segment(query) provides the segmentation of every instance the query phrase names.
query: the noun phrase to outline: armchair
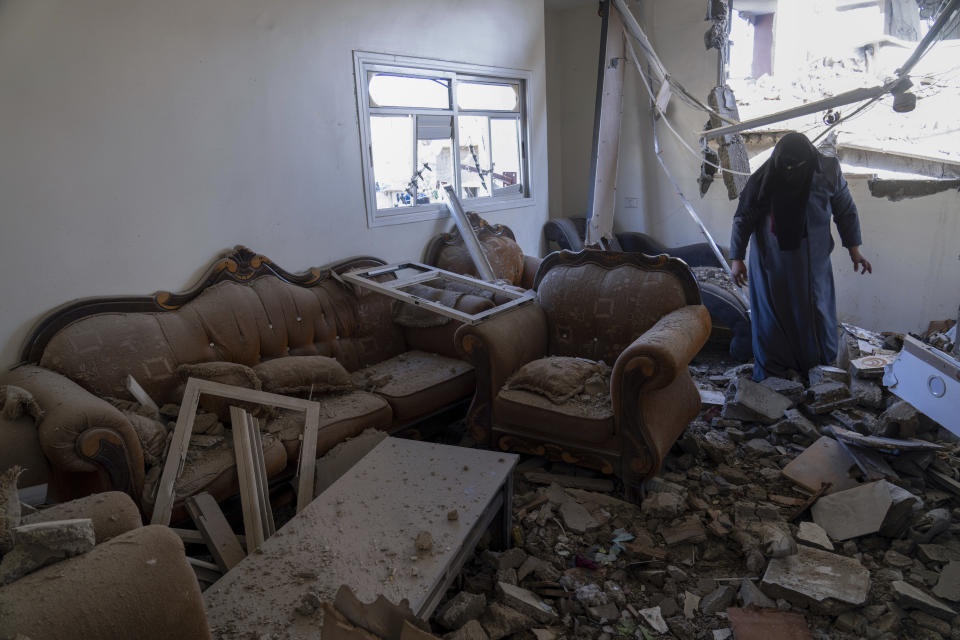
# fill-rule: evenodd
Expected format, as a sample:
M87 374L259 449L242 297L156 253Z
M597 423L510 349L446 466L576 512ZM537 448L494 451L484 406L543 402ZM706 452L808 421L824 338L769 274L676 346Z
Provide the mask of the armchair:
M578 253L560 251L545 258L536 275L534 287L537 292L536 301L474 326L462 326L456 333L457 348L472 360L477 372L477 389L467 418L473 437L479 442L507 450L539 455L618 475L633 496L644 480L657 473L669 448L700 409L699 395L686 366L708 339L711 327L710 315L700 301L698 286L686 264L673 257L585 250ZM602 361L611 367L609 387L590 397L582 388L571 400L560 404L524 386L510 383L520 371L550 387L552 376L568 376L571 362L557 357Z

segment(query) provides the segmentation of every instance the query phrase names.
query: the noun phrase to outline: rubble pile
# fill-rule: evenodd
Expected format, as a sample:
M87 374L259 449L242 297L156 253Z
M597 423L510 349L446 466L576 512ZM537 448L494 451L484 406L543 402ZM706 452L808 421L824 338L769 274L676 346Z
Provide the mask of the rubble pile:
M448 639L551 638L674 638L695 639L803 637L840 639L960 638L960 446L953 435L883 388L876 368L854 361L867 356L883 357L897 346L889 336L857 336L848 330L847 368L819 367L800 377L752 382L750 364L733 367L718 355L701 354L690 369L705 398L715 398L686 429L638 505L622 500L613 485L583 469L535 458L525 459L518 468L514 502L514 548L504 552L478 551L432 620L434 631Z

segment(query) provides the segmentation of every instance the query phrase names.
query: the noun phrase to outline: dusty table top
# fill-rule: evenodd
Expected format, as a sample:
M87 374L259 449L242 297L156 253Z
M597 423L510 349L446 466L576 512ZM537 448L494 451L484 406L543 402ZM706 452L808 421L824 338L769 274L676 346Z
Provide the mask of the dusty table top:
M234 639L319 638L320 613L303 606L304 597L314 593L321 600L332 602L340 584L348 584L362 601L369 602L381 594L396 604L406 598L416 612L453 559L473 527L495 497L519 459L516 455L393 438L387 438L262 545L260 552L249 555L203 594L210 626L215 638ZM433 551L418 551L414 540L423 530L432 534ZM458 518L450 521L448 513L456 509Z

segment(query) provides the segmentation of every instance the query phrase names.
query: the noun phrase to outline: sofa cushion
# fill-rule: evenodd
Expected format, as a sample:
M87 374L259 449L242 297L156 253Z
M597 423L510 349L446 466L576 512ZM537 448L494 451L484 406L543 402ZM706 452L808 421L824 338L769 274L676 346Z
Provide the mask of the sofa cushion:
M191 377L215 382L232 386L258 390L262 387L261 382L252 368L242 364L222 361L214 361L180 365L176 371L184 383ZM241 403L236 401L205 394L201 394L198 405L208 412L216 414L222 421L227 422L230 418L229 407L233 405L238 406L257 415L263 415L262 405Z
M349 375L342 365L333 358L317 355L315 356L291 356L272 359L258 364L252 369L261 382L263 390L268 392L287 395L306 395L312 392L316 394L352 390L353 386Z
M497 236L485 234L479 241L494 273L498 279L506 281L514 285L520 285L522 280L524 264L524 256L523 251L515 240L505 235ZM436 261L438 268L457 273L478 277L478 273L468 250L462 241L458 243L444 246L441 250Z
M475 386L474 368L464 361L436 354L420 351L410 351L355 372L353 378L357 385L383 397L392 407L394 424L405 423L434 412L472 394Z
M391 426L392 410L386 400L374 394L363 391L353 391L347 393L326 395L314 399L321 405L316 456L322 455L341 441L354 436L368 428L386 430ZM299 459L300 438L304 425L304 413L284 410L274 419L267 422L265 430L275 435L283 444L287 452L288 464L296 464Z
M561 440L601 443L610 439L615 433L614 417L608 394L594 396L586 400L575 397L563 404L556 404L540 394L516 389L504 389L496 397L494 403L494 423L506 427L514 424L525 432L538 433Z
M604 386L604 376L609 380L610 368L603 364L582 358L553 356L534 360L524 365L509 378L504 388L529 391L544 396L556 404L563 404L575 395L582 393L588 381L601 388ZM605 386L609 389L608 381Z
M138 507L127 493L116 491L110 491L96 494L54 505L22 517L22 523L27 524L84 518L92 519L97 545L118 535L142 526L142 521Z

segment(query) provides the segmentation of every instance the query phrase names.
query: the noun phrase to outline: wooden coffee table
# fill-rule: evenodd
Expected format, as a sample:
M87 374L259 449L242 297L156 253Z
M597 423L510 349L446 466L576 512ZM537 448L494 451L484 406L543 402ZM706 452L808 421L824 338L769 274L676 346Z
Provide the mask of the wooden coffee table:
M203 594L209 622L214 638L269 637L298 638L317 637L316 621L296 611L309 593L332 603L339 587L346 583L362 601L371 602L380 594L396 604L406 598L417 616L428 618L476 546L481 536L494 524L494 537L501 546L509 545L511 525L512 476L518 455L387 438L264 543L260 551L249 555ZM418 551L414 540L422 530L431 533L434 548L429 552Z

